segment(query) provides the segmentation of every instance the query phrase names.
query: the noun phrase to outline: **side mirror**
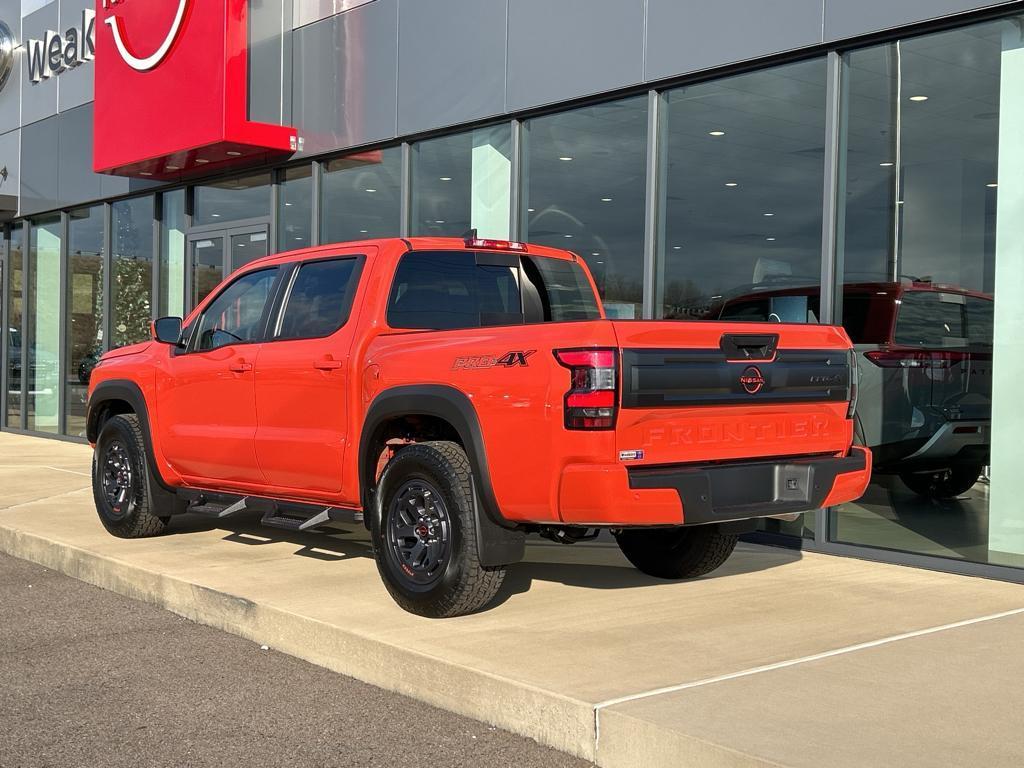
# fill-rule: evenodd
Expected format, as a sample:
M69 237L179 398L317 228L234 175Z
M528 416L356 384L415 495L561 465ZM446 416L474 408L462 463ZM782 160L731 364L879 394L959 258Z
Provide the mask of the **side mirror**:
M179 317L163 317L154 321L151 325L151 335L154 340L160 343L175 345L180 345L181 334L182 330L182 319Z

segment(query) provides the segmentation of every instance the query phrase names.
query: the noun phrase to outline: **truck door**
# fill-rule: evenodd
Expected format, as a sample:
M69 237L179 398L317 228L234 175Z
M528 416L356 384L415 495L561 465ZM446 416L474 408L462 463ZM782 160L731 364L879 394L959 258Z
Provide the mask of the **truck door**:
M256 456L270 486L294 491L294 495L338 494L342 489L342 463L347 442L348 412L348 389L352 384L350 358L355 322L352 309L367 249L357 253L343 253L300 263L289 275L278 320L256 363Z
M187 481L201 484L213 480L221 487L232 485L253 486L263 482L254 447L256 424L254 381L254 366L260 351L279 268L273 267L245 273L224 287L194 323L189 344L184 350L170 349L166 363L167 375L157 375L158 404L164 454L175 470Z

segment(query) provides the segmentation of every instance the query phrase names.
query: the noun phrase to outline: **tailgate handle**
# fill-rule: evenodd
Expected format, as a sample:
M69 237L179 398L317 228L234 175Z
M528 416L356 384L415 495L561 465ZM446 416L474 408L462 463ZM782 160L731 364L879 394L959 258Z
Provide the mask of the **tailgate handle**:
M723 334L720 340L720 348L725 355L726 359L732 361L759 360L771 360L775 355L779 338L778 334Z

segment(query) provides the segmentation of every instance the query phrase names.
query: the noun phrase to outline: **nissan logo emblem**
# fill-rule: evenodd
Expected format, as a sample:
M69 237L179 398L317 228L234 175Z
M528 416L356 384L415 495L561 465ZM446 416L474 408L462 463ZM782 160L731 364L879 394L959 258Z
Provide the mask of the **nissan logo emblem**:
M740 378L740 384L747 393L752 395L758 393L763 387L765 383L765 379L760 369L755 366L748 366L743 372Z
M12 33L9 27L2 21L0 21L0 91L2 91L9 79L13 66L14 59L15 41Z

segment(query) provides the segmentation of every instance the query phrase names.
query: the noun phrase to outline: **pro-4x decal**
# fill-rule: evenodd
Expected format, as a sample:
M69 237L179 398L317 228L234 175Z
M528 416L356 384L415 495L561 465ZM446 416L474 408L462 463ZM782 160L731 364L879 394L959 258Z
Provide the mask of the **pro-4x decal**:
M510 351L499 357L489 355L471 356L461 356L456 358L453 365L453 369L483 369L497 367L511 368L520 366L525 367L529 365L528 360L537 350L527 350L525 351Z

